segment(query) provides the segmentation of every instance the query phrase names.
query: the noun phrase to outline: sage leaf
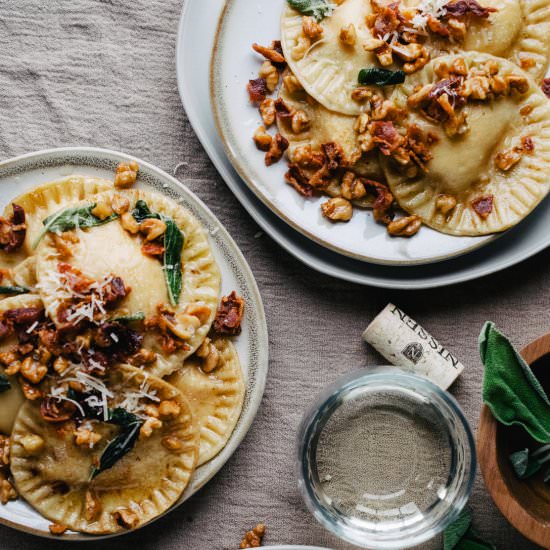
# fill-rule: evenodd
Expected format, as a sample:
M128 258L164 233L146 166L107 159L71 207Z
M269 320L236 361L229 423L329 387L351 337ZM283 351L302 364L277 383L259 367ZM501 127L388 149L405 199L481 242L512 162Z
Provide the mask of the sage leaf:
M0 393L2 393L10 389L11 385L6 375L0 373Z
M178 303L182 288L182 274L181 259L184 242L184 238L183 234L175 222L170 218L163 216L162 218L166 225L166 231L164 237L164 245L165 249L164 256L164 273L170 302L175 307Z
M109 412L109 418L108 422L121 427L122 429L119 435L109 443L103 451L99 461L99 466L92 469L91 480L104 471L112 467L129 452L133 449L138 438L143 421L135 415L121 408L117 408Z
M43 220L44 228L33 244L33 248L36 248L46 233L50 232L59 233L78 228L89 228L106 224L118 218L118 214L114 214L104 219L102 219L92 214L92 210L96 207L96 203L86 206L67 208L55 213Z
M287 0L290 7L305 15L312 16L319 22L326 17L331 15L336 7L334 3L328 0Z
M530 368L515 349L509 340L495 328L494 324L489 322L483 327L479 340L481 358L485 366L483 386L483 399L497 421L507 426L516 425L523 427L532 438L541 443L550 443L550 406L548 398L540 383Z
M523 479L527 479L539 471L543 465L535 458L531 457L528 448L514 453L509 457L513 468L518 478Z
M371 85L384 86L400 84L405 81L406 73L400 70L394 71L381 68L372 67L372 68L363 69L359 72L358 79L359 84L364 85Z
M138 200L132 212L132 215L137 222L140 223L146 219L154 218L155 219L160 219L160 215L152 212L145 201L141 200Z
M112 321L122 323L130 323L134 322L143 321L145 318L145 313L140 311L136 313L118 317L112 319Z
M16 286L0 286L0 295L9 294L22 294L29 293L30 289L24 287Z
M472 521L472 515L469 509L465 508L454 522L445 529L443 538L444 550L453 550L468 531Z

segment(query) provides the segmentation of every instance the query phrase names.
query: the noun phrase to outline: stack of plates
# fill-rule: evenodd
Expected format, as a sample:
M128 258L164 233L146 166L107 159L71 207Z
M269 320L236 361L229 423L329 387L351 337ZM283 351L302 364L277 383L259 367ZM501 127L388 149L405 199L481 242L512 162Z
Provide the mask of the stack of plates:
M438 233L426 227L413 239L391 239L382 228L370 222L366 228L363 216L357 216L348 224L336 228L320 216L318 204L305 201L283 182L284 163L260 174L263 155L252 156L253 146L251 136L258 123L257 118L251 119L245 87L248 80L257 77L258 61L249 48L253 42L266 43L279 36L279 18L285 0L210 0L207 15L203 0L186 0L180 24L177 49L177 69L180 94L191 124L212 161L233 193L263 230L291 254L315 270L352 282L381 287L409 289L429 288L457 283L481 277L515 264L545 249L550 243L550 212L545 201L517 227L498 237L454 237ZM215 115L212 108L211 96L216 104Z

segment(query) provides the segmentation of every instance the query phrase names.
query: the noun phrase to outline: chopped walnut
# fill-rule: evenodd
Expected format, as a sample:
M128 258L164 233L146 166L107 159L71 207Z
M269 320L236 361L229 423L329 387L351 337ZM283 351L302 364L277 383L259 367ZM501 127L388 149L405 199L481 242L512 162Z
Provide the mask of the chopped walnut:
M279 80L279 72L275 66L269 60L263 61L263 63L259 71L259 76L265 79L267 88L269 92L274 92L278 84Z
M3 366L8 366L13 363L19 359L19 354L14 350L9 350L11 351L0 352L0 364L5 365Z
M331 221L338 221L347 222L352 218L353 212L352 204L346 199L340 197L336 197L330 199L321 205L322 214Z
M75 440L75 444L78 446L92 448L102 439L102 436L92 430L80 426L78 429L73 432Z
M456 207L457 203L457 199L453 195L445 194L439 194L436 199L436 207L443 215L447 215L449 213Z
M10 463L10 437L0 434L0 474L4 470L6 470Z
M183 447L183 442L176 435L172 434L171 435L163 437L161 441L162 445L167 449L171 451L180 451Z
M141 366L148 365L153 363L157 360L157 356L155 352L148 350L145 348L141 348L140 350L129 358L128 361L131 365L137 366Z
M128 198L118 194L115 194L111 200L111 207L114 213L121 215L129 211L130 204Z
M21 368L21 361L15 361L9 365L5 370L5 374L9 376L13 376L16 374L18 374Z
M145 234L145 241L148 242L153 241L157 239L163 235L166 231L166 226L165 222L159 219L150 218L142 221L139 227L141 233Z
M304 35L314 41L318 40L323 34L324 30L322 26L312 17L308 16L304 16L302 19L302 31Z
M277 133L272 141L268 151L265 156L265 162L266 166L270 166L275 163L279 161L288 147L289 143L287 139L283 137L280 133Z
M354 125L354 129L357 133L362 134L367 130L370 119L369 115L367 113L363 112L358 116Z
M267 98L260 104L259 108L263 123L264 123L265 127L269 127L275 122L276 116L275 101L271 98Z
M50 524L48 527L51 534L56 536L60 536L64 534L68 529L69 528L65 525L54 523L55 524Z
M85 519L89 522L93 522L98 518L101 513L102 509L102 504L100 499L96 492L92 489L88 489L85 494L85 504L84 511Z
M268 60L274 63L284 63L285 59L280 46L280 42L276 41L273 41L270 47L262 46L256 43L253 44L252 47L256 52L263 56Z
M265 126L260 126L254 134L253 139L255 143L257 148L262 151L269 151L273 140L272 136L266 132Z
M516 75L506 75L505 78L507 84L511 90L516 90L520 94L524 94L528 92L530 87L529 81L528 81L527 77Z
M172 400L164 400L159 404L158 408L158 412L160 416L167 417L177 417L181 412L181 407L176 401Z
M302 85L295 75L289 72L289 73L283 76L283 83L288 93L293 94L304 89Z
M27 434L20 439L20 443L26 452L30 455L35 455L41 452L45 447L45 442L43 438L38 435L34 434Z
M284 177L286 182L290 185L301 195L309 198L313 196L314 190L313 186L309 182L309 178L298 164L292 162L289 166L289 170L286 172Z
M523 153L523 147L516 146L506 151L497 153L495 157L495 163L498 168L503 171L508 171L512 169L515 165L519 163L522 157Z
M266 528L264 524L259 524L250 531L246 532L245 536L241 542L239 548L241 549L254 548L261 547L263 538L265 536Z
M323 152L313 150L311 145L303 145L295 148L290 155L292 162L302 168L319 168L324 165L325 159Z
M10 501L16 500L18 496L17 492L14 487L8 479L0 471L0 504L6 505Z
M364 185L361 180L361 178L359 178L352 172L346 172L342 180L341 187L341 193L344 198L351 201L358 200L366 196L367 192Z
M341 27L339 34L339 39L341 43L347 46L355 46L357 39L357 35L355 25L351 23L345 27Z
M305 111L301 110L297 110L294 114L291 121L291 126L293 133L298 134L303 132L310 127L311 122Z
M420 217L413 215L394 220L387 225L387 230L390 235L395 236L410 237L416 234L419 230L422 224Z
M110 203L104 200L99 200L91 211L93 215L101 220L103 220L113 215L113 211L112 207Z
M140 523L140 519L137 513L131 510L127 509L120 509L115 511L112 515L115 521L121 526L127 529L133 529L137 527Z
M282 98L279 98L275 101L274 106L276 111L276 115L280 118L285 119L292 119L292 118L296 111L293 107L289 106Z
M55 233L51 234L55 247L59 253L58 258L63 259L67 259L72 257L73 251L73 247L70 246L70 243L78 242L79 240L78 236L73 232L65 232L61 234Z
M141 427L139 437L141 439L145 439L151 437L153 431L162 427L163 423L158 419L154 417L148 417L145 421Z
M31 357L27 357L21 362L20 374L28 381L33 384L37 384L41 382L46 375L48 371L48 367L42 364L35 360Z
M309 38L305 36L300 35L297 40L296 44L292 49L292 58L296 61L302 60L306 53L311 46L311 42Z
M368 52L373 52L376 56L380 64L384 67L392 65L393 61L393 57L392 50L388 43L383 40L375 38L371 38L363 44L363 49Z
M372 100L375 94L370 88L366 87L359 86L352 91L351 96L353 100L360 103Z
M203 359L202 369L205 373L209 373L216 369L219 366L220 356L219 352L215 346L208 337L206 338L199 348L196 353L197 356Z
M137 180L137 176L139 169L139 165L134 161L127 162L129 163L123 162L119 163L116 169L115 173L115 177L114 184L116 188L127 188L133 185Z
M120 222L124 230L125 230L131 234L137 234L139 231L139 223L135 219L130 212L124 212L120 217Z
M27 400L34 401L42 397L42 393L40 389L29 383L21 377L20 379L20 385L24 396Z

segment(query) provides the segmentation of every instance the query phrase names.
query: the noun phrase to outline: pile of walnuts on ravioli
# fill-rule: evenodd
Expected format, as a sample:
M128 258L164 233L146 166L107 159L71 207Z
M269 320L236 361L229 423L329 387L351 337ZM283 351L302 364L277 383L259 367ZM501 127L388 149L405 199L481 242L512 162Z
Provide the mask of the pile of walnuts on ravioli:
M240 333L245 303L235 292L222 298L220 273L203 227L185 208L154 192L128 188L136 182L139 168L136 163L120 163L113 182L76 175L43 185L15 198L0 219L0 392L0 503L6 504L20 496L51 523L50 530L55 536L71 531L100 535L136 528L161 515L180 499L196 468L215 457L226 445L239 419L245 394L244 377L232 338Z
M358 209L372 209L374 220L386 226L390 236L412 237L424 224L449 235L476 236L505 231L526 217L549 192L547 128L550 117L544 91L550 88L546 74L550 41L549 0L413 0L397 2L390 0L353 0L302 2L287 0L281 19L281 39L266 47L255 43L252 48L264 58L258 77L247 84L250 101L258 106L262 122L253 136L257 148L265 153L265 165L270 166L286 156L289 164L284 180L306 199L329 196L321 205L322 215L332 222L348 222ZM269 128L277 124L277 133L270 135Z

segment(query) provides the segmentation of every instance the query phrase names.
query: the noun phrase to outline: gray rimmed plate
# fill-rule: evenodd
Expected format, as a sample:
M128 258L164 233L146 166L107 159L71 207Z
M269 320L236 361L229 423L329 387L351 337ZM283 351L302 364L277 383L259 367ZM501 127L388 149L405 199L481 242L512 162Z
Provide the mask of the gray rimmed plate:
M285 182L286 162L281 162L267 168L252 139L252 135L261 122L257 108L248 101L246 86L250 79L256 78L261 63L258 55L252 51L251 43L267 43L280 37L280 18L287 0L257 0L255 9L250 9L250 0L228 0L220 19L211 62L211 93L214 118L228 157L238 173L260 200L291 226L315 242L331 250L357 260L384 265L411 266L443 261L472 251L495 240L498 236L462 237L447 235L425 227L412 239L397 239L390 236L383 225L376 223L371 212L356 210L352 219L346 224L333 224L322 215L320 207L327 197L303 198Z
M236 244L219 221L202 201L177 180L145 161L135 159L140 165L138 186L167 195L187 208L197 217L209 234L210 242L222 274L222 294L229 294L233 289L245 299L246 307L242 333L234 341L237 348L247 383L247 389L243 410L237 425L226 447L213 459L196 470L189 486L178 502L173 508L181 504L208 482L223 466L236 449L246 434L254 419L263 396L268 366L268 338L266 321L262 301L253 274ZM94 148L62 148L33 153L5 161L0 163L0 203L2 207L20 193L33 186L73 174L95 175L112 179L116 165L121 161L134 158L122 153ZM49 522L21 499L0 507L0 523L36 535L51 537L48 528ZM62 539L81 540L96 540L109 537L95 537L67 532Z

